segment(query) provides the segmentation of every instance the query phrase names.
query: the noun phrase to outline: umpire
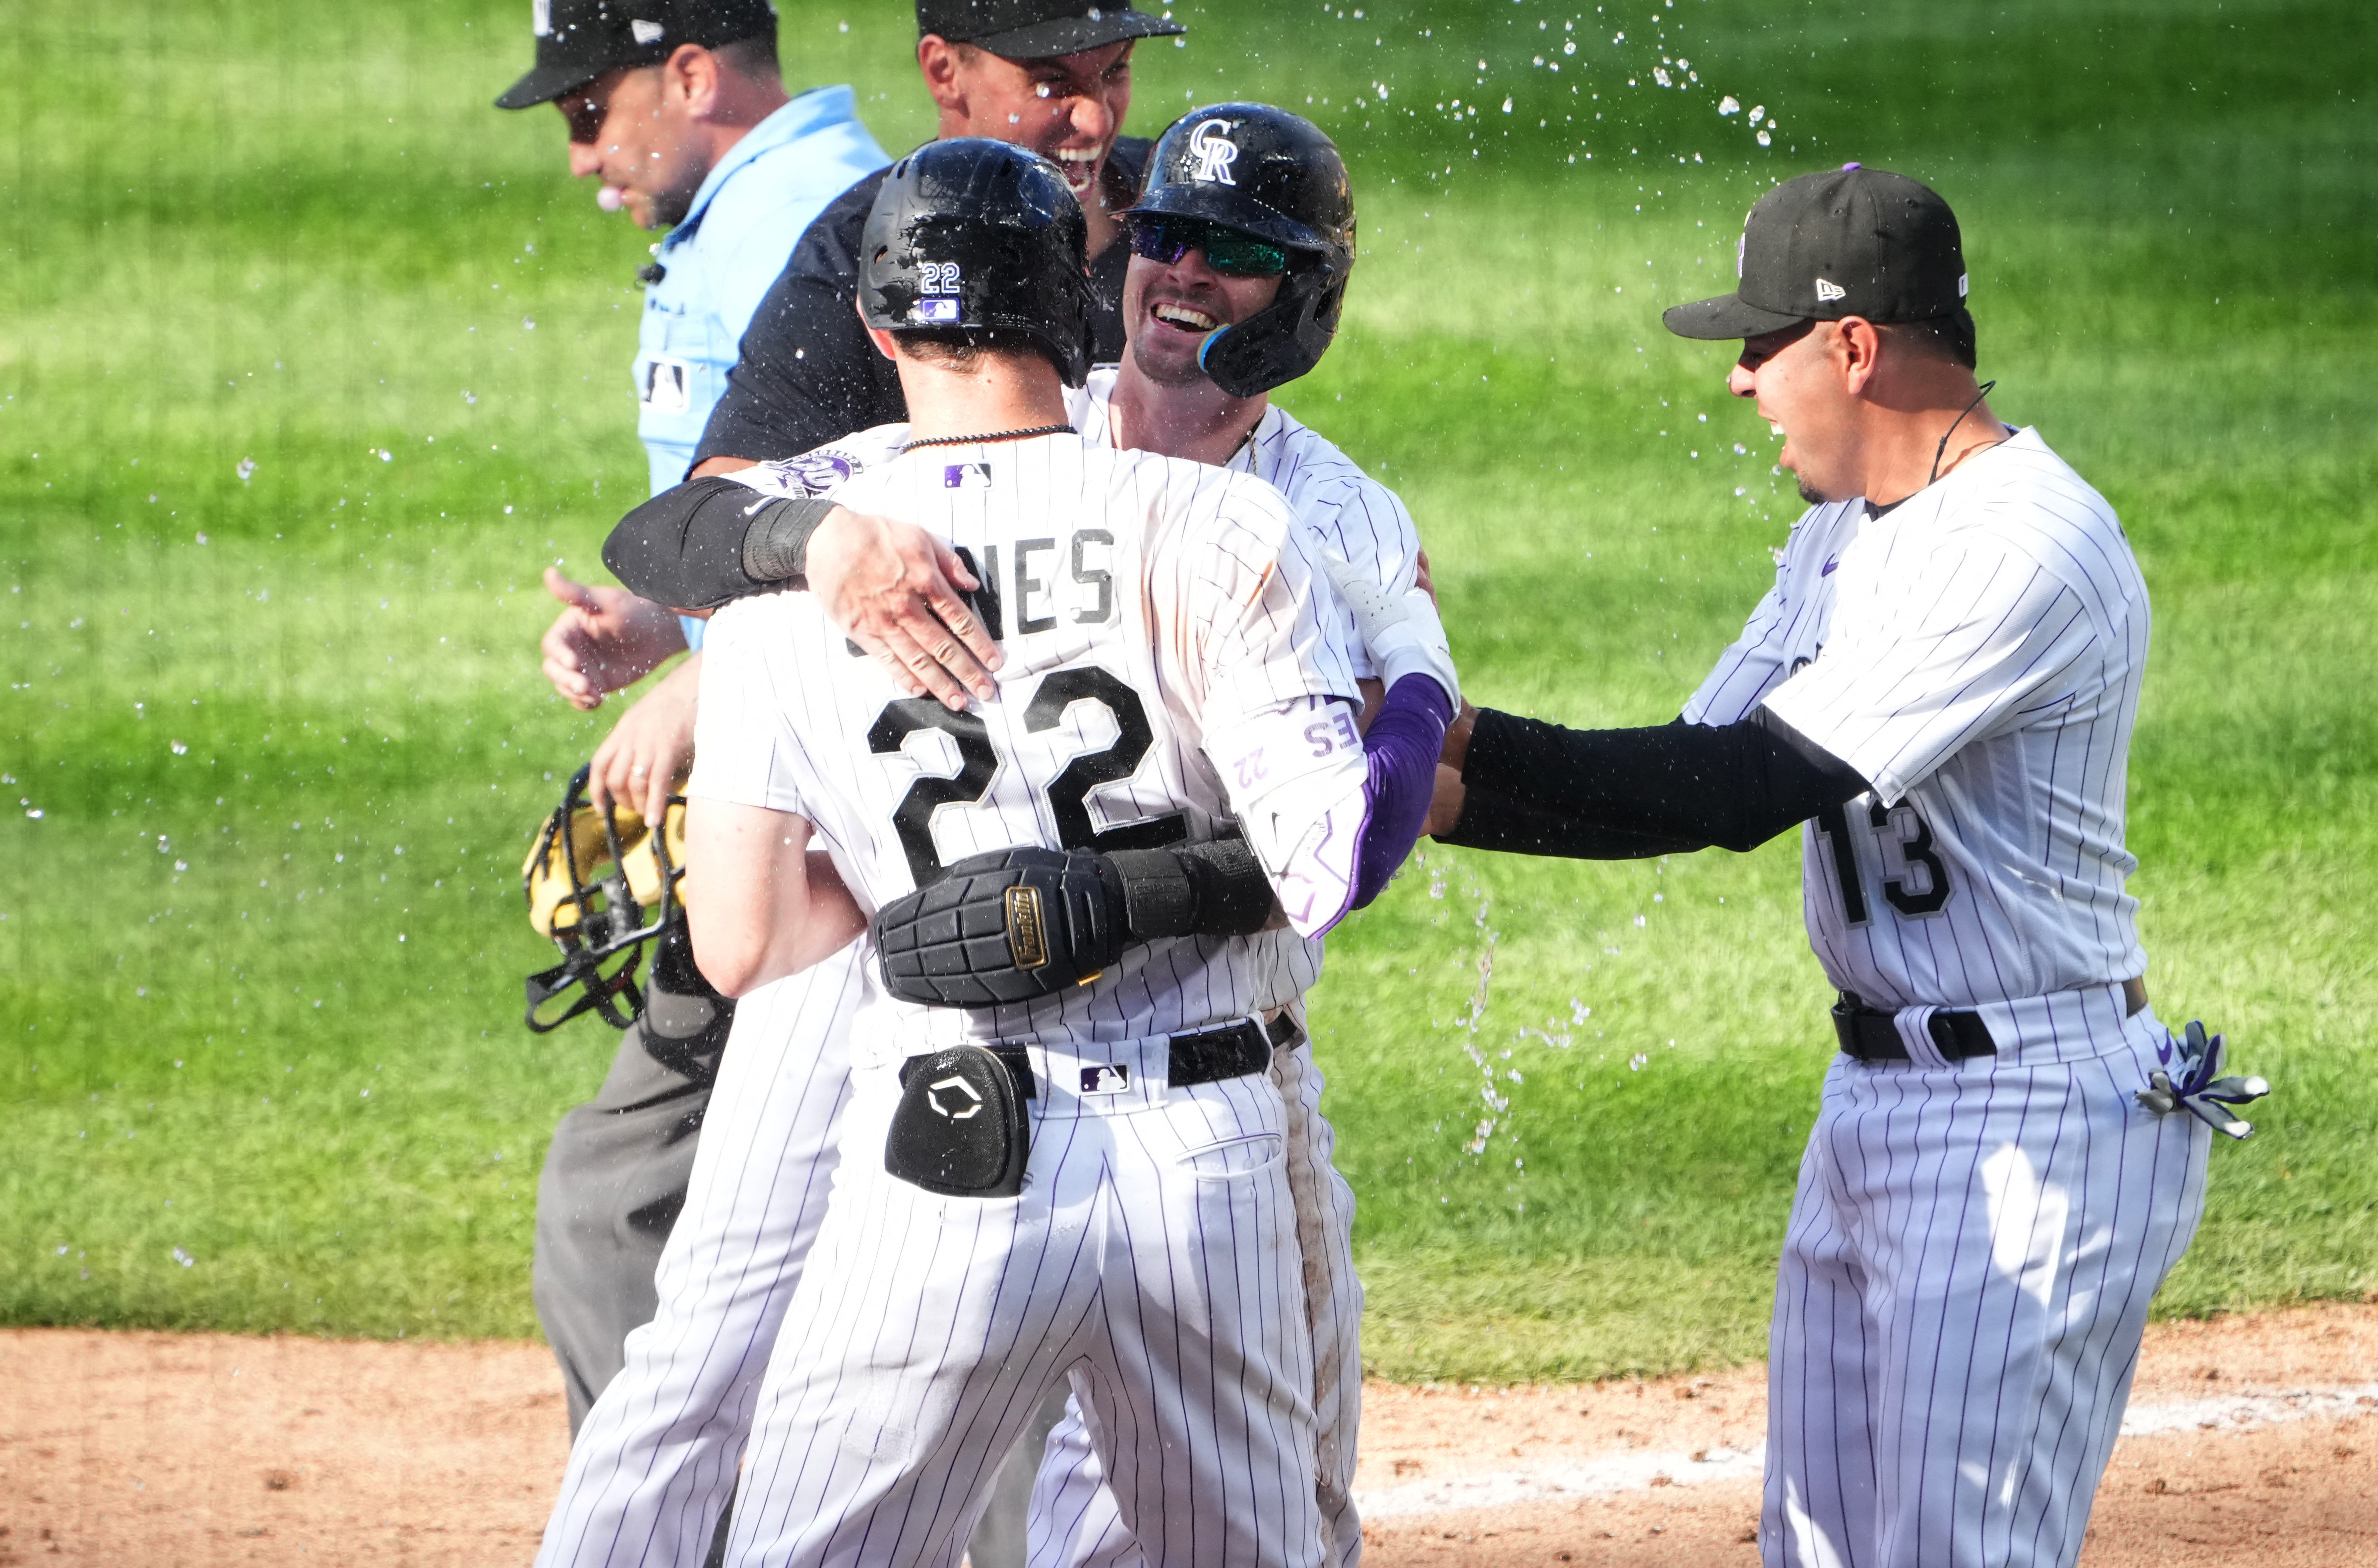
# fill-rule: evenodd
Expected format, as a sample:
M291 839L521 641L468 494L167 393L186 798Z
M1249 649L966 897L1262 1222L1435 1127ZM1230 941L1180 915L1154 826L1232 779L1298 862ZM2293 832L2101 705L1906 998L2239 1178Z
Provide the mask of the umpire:
M602 179L600 203L665 234L642 277L647 286L633 377L654 489L681 479L752 311L804 227L851 178L887 162L855 115L847 86L787 96L777 66L775 14L765 0L642 0L631 10L611 0L535 0L535 65L496 102L510 111L554 102L568 126L572 173ZM541 1322L564 1372L572 1432L622 1363L624 1337L655 1311L654 1267L684 1198L694 1144L734 1008L703 983L679 940L656 953L647 1011L627 1033L597 1098L565 1116L546 1154L539 1186L533 1289ZM546 670L564 697L587 709L699 640L700 621L680 624L664 609L618 590L588 589L547 570L548 586L570 605L546 637ZM595 755L589 793L632 799L651 817L690 760L697 659L689 660L623 716Z

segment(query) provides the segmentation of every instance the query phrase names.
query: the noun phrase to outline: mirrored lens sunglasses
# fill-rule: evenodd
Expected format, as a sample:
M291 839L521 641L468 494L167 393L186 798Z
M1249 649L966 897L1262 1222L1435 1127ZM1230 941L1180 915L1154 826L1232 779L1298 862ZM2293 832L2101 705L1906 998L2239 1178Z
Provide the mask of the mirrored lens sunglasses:
M1193 248L1202 251L1208 266L1223 275L1247 277L1277 276L1288 270L1289 253L1286 248L1241 231L1200 220L1161 215L1138 215L1132 219L1132 242L1135 254L1169 266Z

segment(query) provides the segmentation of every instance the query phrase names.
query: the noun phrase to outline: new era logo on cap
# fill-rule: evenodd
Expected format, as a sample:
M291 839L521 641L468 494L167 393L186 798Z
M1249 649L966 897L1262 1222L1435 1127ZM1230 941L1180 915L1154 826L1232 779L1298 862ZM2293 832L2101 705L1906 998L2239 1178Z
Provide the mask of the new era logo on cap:
M1820 304L1829 303L1845 298L1847 290L1820 276L1815 281L1816 297Z
M661 22L639 18L631 20L631 30L635 41L641 44L649 45L661 42L667 30Z

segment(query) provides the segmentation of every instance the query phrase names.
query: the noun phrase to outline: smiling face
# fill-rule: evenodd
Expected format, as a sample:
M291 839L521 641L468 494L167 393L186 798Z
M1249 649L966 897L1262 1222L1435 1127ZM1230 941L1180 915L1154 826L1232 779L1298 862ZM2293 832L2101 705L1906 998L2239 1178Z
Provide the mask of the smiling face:
M1138 371L1155 385L1186 386L1207 378L1196 356L1207 337L1216 329L1243 321L1274 302L1282 282L1281 276L1230 276L1212 269L1202 248L1190 247L1168 264L1134 253L1125 274L1123 310L1127 346Z
M683 94L669 91L663 66L615 69L556 102L569 126L570 169L575 177L600 176L604 188L603 205L607 209L624 208L640 226L653 230L682 221L709 170L710 160Z
M1087 208L1130 102L1132 42L1127 41L1051 59L1017 61L929 35L919 43L919 64L941 114L942 137L986 137L1025 147L1057 162L1077 198Z
M1851 498L1860 492L1846 459L1855 446L1856 402L1844 384L1838 347L1839 322L1806 322L1744 341L1743 352L1729 375L1728 389L1735 396L1753 400L1758 412L1784 440L1777 464L1795 474L1801 497L1812 505Z

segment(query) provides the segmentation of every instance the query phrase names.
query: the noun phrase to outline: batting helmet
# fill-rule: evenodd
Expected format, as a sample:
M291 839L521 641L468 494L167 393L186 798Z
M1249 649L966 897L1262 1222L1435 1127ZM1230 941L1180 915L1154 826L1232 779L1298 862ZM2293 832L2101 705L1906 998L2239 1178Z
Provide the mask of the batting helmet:
M1304 375L1317 365L1335 335L1355 257L1355 215L1347 172L1335 144L1314 124L1281 109L1255 103L1224 103L1193 110L1168 127L1150 155L1145 188L1128 213L1169 214L1200 219L1255 235L1291 250L1291 265L1274 302L1244 321L1211 332L1200 349L1199 363L1212 381L1234 397L1249 397Z
M1090 296L1085 264L1086 220L1056 166L1030 150L989 138L965 138L932 142L897 162L885 177L862 230L859 297L869 326L892 331L987 329L1022 334L1046 347L1069 387L1081 385L1088 365Z

